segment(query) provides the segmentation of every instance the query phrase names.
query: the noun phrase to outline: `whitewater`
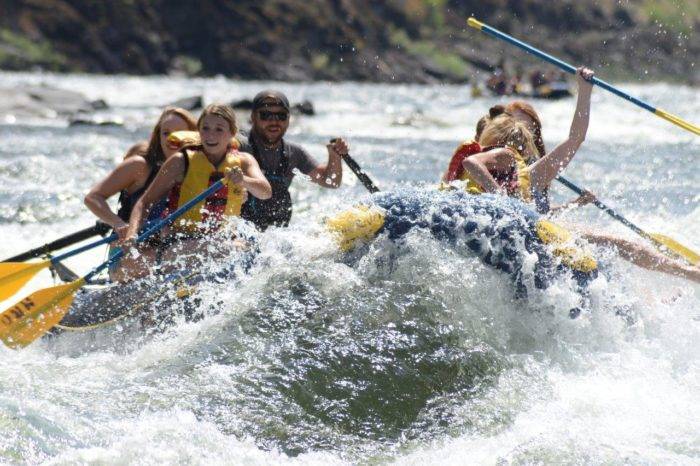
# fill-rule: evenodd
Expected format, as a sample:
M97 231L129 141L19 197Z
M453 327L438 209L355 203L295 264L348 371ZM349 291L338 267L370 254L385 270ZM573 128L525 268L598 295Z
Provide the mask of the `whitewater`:
M565 281L522 299L508 276L417 228L398 245L381 236L351 261L341 256L321 221L368 198L366 190L346 168L341 189L325 191L298 174L293 183L294 215L290 229L273 229L259 237L260 255L250 272L229 280L202 284L197 293L202 319L193 322L180 318L155 332L126 324L42 340L22 350L0 349L0 463L6 464L638 464L700 464L700 288L689 281L636 268L606 249L594 249L602 272L590 285L591 307L575 320L556 305L574 300L575 290ZM287 139L303 145L318 161L326 161L325 143L334 136L347 138L352 156L384 192L401 188L433 189L458 143L472 137L477 119L501 99L471 97L468 86L331 83L240 82L221 77L203 78L60 75L36 73L0 73L1 86L32 84L75 90L111 105L97 116L124 124L116 127L72 127L60 116L27 119L6 116L0 124L0 256L8 257L95 223L81 198L120 161L128 146L147 137L163 106L180 98L201 95L206 103L242 100L269 86L286 92L292 102L313 101L317 115L293 117ZM666 234L697 251L700 247L700 139L599 89L594 89L588 138L564 174L646 230ZM697 89L667 84L619 84L626 91L696 123L700 114ZM545 143L550 147L567 137L575 101L533 101L543 121ZM642 241L594 206L568 211L558 221ZM67 260L71 269L84 274L107 257L102 248ZM16 297L54 283L44 271ZM564 187L552 185L555 205L575 196ZM250 127L245 112L239 126ZM222 266L212 259L204 267Z

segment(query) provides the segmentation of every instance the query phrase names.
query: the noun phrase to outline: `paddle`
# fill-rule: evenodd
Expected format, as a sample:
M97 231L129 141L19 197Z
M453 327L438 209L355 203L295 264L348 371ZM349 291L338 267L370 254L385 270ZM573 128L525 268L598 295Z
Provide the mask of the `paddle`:
M592 202L599 208L644 238L652 242L663 252L670 252L682 258L691 264L696 265L700 264L700 255L667 236L656 233L647 233L605 204L598 200ZM581 196L585 192L573 183L562 176L559 176L555 179Z
M39 272L45 268L57 264L66 259L101 245L109 243L117 239L117 235L113 234L108 237L93 242L49 259L39 262L28 263L18 262L6 262L0 263L0 301L7 299L17 292L30 280Z
M651 241L656 245L660 247L663 252L671 252L681 257L694 265L700 261L700 255L669 237L659 234L646 232L630 222L600 201L595 201L595 205L643 237ZM516 46L572 74L576 74L576 68L571 65L483 23L473 18L468 18L468 25ZM678 117L653 106L620 90L608 83L596 77L592 77L591 82L618 96L623 98L680 127L696 134L700 135L700 127L685 121ZM580 188L564 178L560 176L555 179L579 194L583 192Z
M628 94L606 82L594 76L590 81L594 84L676 125L699 136L700 134L700 127L684 120L679 117L651 105L639 99ZM487 25L473 18L468 18L468 25L479 30L516 46L552 64L569 73L576 74L576 68L571 65L556 58L513 37Z
M20 301L0 314L0 338L8 346L12 348L23 347L28 345L59 323L70 307L76 291L89 282L95 276L103 270L118 261L126 253L120 247L108 260L96 267L86 275L70 283L39 290ZM223 187L228 179L223 178L173 212L165 218L157 221L138 236L136 243L142 242L167 225L171 223L191 208Z
M351 170L357 177L366 189L371 193L375 193L380 191L379 189L360 167L358 163L348 154L341 155L341 156ZM337 138L330 139L330 143L335 143Z
M94 226L87 228L65 236L39 247L30 250L7 259L1 262L22 262L26 260L43 256L52 252L77 243L97 235L104 236L110 229L109 225L101 222L97 222Z

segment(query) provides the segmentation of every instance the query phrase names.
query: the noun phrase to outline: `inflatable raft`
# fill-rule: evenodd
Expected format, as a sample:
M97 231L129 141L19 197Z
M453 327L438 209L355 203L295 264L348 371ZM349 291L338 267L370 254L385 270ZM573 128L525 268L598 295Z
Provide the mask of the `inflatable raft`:
M367 204L346 211L327 220L326 227L336 235L341 249L348 251L382 234L395 241L400 241L412 229L420 228L428 231L437 239L478 257L485 263L511 276L520 295L525 294L529 283L540 289L547 288L553 281L564 274L569 274L575 281L579 290L584 293L590 281L596 277L598 272L596 260L567 230L545 219L518 200L491 195L473 195L460 191L423 191L412 189L375 194Z
M509 275L514 281L518 296L526 296L529 285L543 290L563 274L569 274L584 295L589 282L598 275L597 264L594 258L576 243L568 231L544 219L524 204L514 199L491 195L472 195L459 191L420 190L404 188L399 190L374 194L365 204L342 212L326 220L326 228L338 239L340 251L347 252L383 234L397 243L411 230L420 228L430 232L436 238L479 258L485 263ZM111 325L131 316L152 321L155 309L164 314L171 308L181 310L197 306L183 305L182 299L189 299L196 284L202 281L223 278L195 273L178 277L142 280L128 284L114 284L101 287L89 287L78 293L70 310L57 327L58 331L79 331ZM236 264L231 264L227 277L234 273L248 273L258 251L252 250L241 255ZM571 313L574 317L581 310L572 308Z

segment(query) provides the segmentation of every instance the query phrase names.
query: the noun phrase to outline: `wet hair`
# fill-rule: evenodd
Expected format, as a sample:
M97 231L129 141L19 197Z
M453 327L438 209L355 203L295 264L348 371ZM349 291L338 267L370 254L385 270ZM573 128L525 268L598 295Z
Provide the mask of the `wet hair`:
M507 113L503 113L490 120L482 132L479 142L482 146L505 146L516 150L526 161L531 157L538 153L533 136L525 124L517 120Z
M509 103L505 108L505 112L512 115L516 111L520 111L524 113L534 122L535 130L533 134L535 145L540 157L543 157L546 153L542 135L542 125L539 116L532 105L522 100L517 100Z
M205 117L211 115L219 116L227 122L232 135L236 135L238 131L235 114L232 108L228 105L210 104L203 110L197 122L197 128L201 129Z
M496 117L502 114L506 111L504 106L500 105L496 105L489 109L489 114L484 116L480 118L476 126L476 134L475 139L478 141L481 137L481 135L484 129L489 122Z
M187 124L189 130L196 131L197 124L193 116L185 109L177 107L166 107L162 113L153 129L147 146L145 147L145 151L138 151L137 146L132 147L125 158L134 155L140 155L144 157L150 167L155 168L159 166L165 161L165 157L160 140L160 136L162 124L165 119L172 115L179 117Z

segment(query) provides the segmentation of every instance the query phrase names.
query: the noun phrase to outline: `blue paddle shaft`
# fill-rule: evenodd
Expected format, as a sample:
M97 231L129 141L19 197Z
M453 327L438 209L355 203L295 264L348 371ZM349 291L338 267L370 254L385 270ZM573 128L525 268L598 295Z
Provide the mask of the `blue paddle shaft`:
M51 258L51 263L54 264L63 261L63 260L81 253L101 245L109 243L117 239L118 236L115 232L114 234L99 240L93 242L83 246L76 249L59 255Z
M511 36L489 26L482 24L481 29L482 31L512 44L552 64L569 73L576 74L576 68L569 64L523 42ZM631 102L648 111L656 114L656 108L645 102L620 90L608 83L596 77L592 77L591 82L596 85L603 88L612 93Z
M165 226L171 223L195 205L221 189L224 185L225 178L216 182L207 189L184 204L165 218L156 221L137 237L136 243L140 243L147 239ZM106 268L115 263L126 253L122 248L118 248L112 256L106 261L95 268L84 277L87 283L90 279Z

